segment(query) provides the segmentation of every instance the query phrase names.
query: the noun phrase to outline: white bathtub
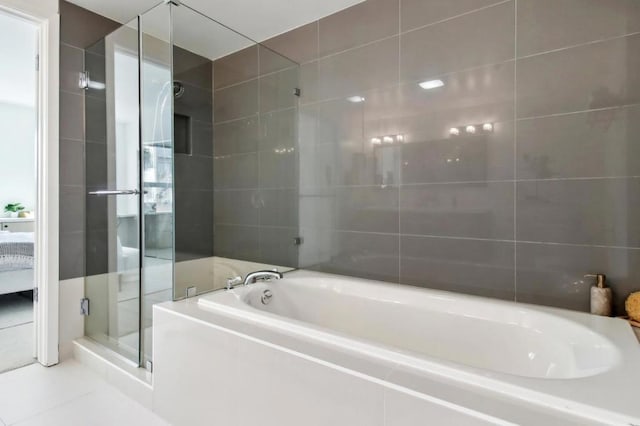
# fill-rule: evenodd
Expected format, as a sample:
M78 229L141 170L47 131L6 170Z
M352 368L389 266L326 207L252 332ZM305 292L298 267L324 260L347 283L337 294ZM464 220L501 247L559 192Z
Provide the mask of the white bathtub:
M640 406L634 398L640 381L640 346L627 322L579 313L298 270L286 275L283 280L211 293L197 300L164 304L156 307L154 325L154 404L165 417L176 424L198 424L198 395L207 395L208 385L214 388L206 400L238 399L262 402L271 420L253 416L232 403L214 410L222 424L238 425L271 424L282 426L303 424L368 425L485 424L640 424ZM182 386L184 398L175 410L167 403L175 386ZM260 300L267 289L273 294L267 305ZM365 389L355 395L344 391L352 387Z

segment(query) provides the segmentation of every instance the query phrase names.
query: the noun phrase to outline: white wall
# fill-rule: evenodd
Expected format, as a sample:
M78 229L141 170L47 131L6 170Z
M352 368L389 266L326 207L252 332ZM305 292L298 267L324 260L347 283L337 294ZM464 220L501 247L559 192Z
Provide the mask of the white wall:
M35 149L37 128L36 111L36 94L37 76L35 66L35 58L37 50L37 25L7 14L0 13L0 55L3 59L0 63L0 215L4 213L4 206L8 203L20 202L29 210L35 209L36 193L35 165L36 159Z
M35 161L36 123L36 112L35 107L14 104L0 103L0 215L4 214L4 206L9 203L20 202L29 210L34 210L36 198Z

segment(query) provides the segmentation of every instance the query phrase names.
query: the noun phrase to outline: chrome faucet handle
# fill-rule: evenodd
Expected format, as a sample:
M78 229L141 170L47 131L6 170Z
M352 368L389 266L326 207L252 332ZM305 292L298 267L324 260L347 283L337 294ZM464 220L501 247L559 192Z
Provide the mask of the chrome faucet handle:
M273 279L282 279L284 275L275 269L273 270L264 270L252 272L246 275L244 282L244 286L254 282L261 281L267 281Z
M229 290L230 290L236 286L244 282L241 276L235 276L237 277L229 278L227 280L227 284L226 289Z

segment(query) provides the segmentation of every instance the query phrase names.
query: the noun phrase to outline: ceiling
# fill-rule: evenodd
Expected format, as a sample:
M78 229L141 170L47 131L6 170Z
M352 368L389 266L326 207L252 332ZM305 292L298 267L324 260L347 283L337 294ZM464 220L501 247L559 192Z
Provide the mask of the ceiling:
M263 41L272 37L359 3L364 0L184 0L183 3L234 30L256 41ZM75 4L122 23L128 22L133 18L161 2L157 0L70 0ZM185 40L202 40L203 34L210 34L213 26L211 22L205 23L191 22L191 25L180 25L180 29ZM191 46L191 50L197 53L203 53L203 46ZM219 55L208 52L205 56L213 59ZM230 38L242 38L236 35ZM180 43L186 48L190 47Z

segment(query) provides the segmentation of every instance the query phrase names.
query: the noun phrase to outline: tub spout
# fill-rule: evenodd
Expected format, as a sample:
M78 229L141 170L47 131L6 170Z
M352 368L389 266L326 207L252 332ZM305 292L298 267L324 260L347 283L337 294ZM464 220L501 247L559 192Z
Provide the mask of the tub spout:
M263 270L261 271L257 271L247 274L244 280L244 286L258 281L263 281L273 279L282 279L284 275L276 270Z

